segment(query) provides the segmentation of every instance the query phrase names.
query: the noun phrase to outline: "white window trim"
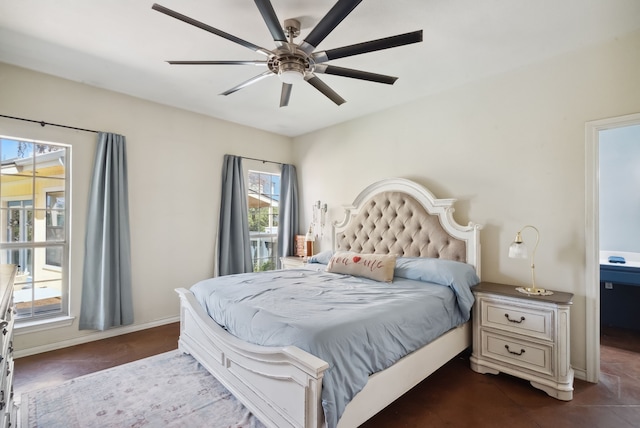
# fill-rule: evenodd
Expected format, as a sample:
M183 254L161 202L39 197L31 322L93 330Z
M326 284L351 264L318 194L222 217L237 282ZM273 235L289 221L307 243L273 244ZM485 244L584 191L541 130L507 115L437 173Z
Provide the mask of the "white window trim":
M63 316L59 316L47 318L41 318L33 319L31 318L20 320L21 322L16 322L14 328L14 334L15 336L53 329L72 325L76 317L64 315Z
M62 279L64 285L61 290L62 294L62 313L57 315L23 318L15 318L15 325L14 329L17 335L33 332L68 326L72 324L75 317L70 315L70 275L71 265L70 261L71 247L71 211L72 201L71 188L72 172L67 165L72 165L72 145L64 143L4 135L0 135L1 138L11 140L29 142L35 144L39 144L54 145L62 147L66 150L67 159L65 167L64 186L54 186L50 188L45 188L45 193L49 189L54 189L53 191L63 190L68 200L65 204L67 226L64 233L66 233L64 247L63 267L43 265L43 269L60 272L63 272ZM6 197L5 201L24 200L19 197ZM33 204L35 207L35 200Z

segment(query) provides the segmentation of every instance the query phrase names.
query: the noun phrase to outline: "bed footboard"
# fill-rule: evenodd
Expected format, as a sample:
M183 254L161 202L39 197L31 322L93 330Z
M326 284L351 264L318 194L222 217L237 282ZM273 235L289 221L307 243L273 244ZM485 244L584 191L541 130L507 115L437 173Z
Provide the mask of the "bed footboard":
M179 349L183 352L190 354L210 372L237 398L268 427L281 428L290 427L321 428L324 423L321 401L322 378L328 366L326 362L296 347L265 347L246 343L231 335L211 319L189 290L182 288L176 289L181 303Z

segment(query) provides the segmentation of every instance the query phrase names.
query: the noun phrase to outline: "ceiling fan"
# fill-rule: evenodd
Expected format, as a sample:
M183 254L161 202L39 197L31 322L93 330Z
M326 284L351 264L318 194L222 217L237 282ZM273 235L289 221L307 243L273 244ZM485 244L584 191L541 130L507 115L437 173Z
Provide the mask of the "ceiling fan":
M245 60L189 61L166 61L173 65L250 65L265 66L268 70L220 94L228 95L272 75L278 75L282 83L280 108L288 105L292 89L294 83L306 81L336 104L341 105L346 101L325 83L317 77L316 73L334 75L387 84L393 84L398 78L390 76L325 64L327 61L419 42L423 39L422 30L369 41L323 51L316 51L317 47L362 0L339 0L299 45L292 40L300 34L300 21L293 19L284 20L284 28L280 25L270 0L255 0L256 5L268 28L276 45L274 50L266 49L179 13L158 4L153 4L152 9L236 43L266 56L266 61Z

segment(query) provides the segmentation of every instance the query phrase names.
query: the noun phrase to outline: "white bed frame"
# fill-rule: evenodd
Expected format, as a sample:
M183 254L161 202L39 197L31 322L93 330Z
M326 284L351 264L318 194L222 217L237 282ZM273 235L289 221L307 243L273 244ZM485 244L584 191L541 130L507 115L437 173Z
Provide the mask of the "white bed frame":
M190 291L181 288L176 290L180 297L181 307L181 323L179 345L181 351L192 355L259 419L269 428L320 428L325 426L321 400L322 379L328 363L296 347L265 347L247 343L229 334L209 317ZM387 369L371 376L365 387L347 406L338 424L339 428L356 427L370 418L471 345L470 322L451 330L429 344L403 358ZM466 262L474 266L480 276L480 226L470 223L466 226L459 225L453 218L455 199L436 199L428 190L409 180L395 178L374 183L361 192L352 205L347 207L344 222L334 225L334 241L370 199L381 192L402 192L420 203L429 215L437 216L442 227L451 237L465 242L466 248Z

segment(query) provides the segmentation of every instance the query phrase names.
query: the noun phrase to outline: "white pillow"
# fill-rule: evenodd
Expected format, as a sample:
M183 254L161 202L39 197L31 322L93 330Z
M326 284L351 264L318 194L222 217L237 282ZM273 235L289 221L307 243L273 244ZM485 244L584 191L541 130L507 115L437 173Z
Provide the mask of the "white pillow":
M394 274L396 259L396 255L380 254L361 254L353 252L336 252L331 258L327 267L327 272L346 274L363 277L383 282L392 282Z

